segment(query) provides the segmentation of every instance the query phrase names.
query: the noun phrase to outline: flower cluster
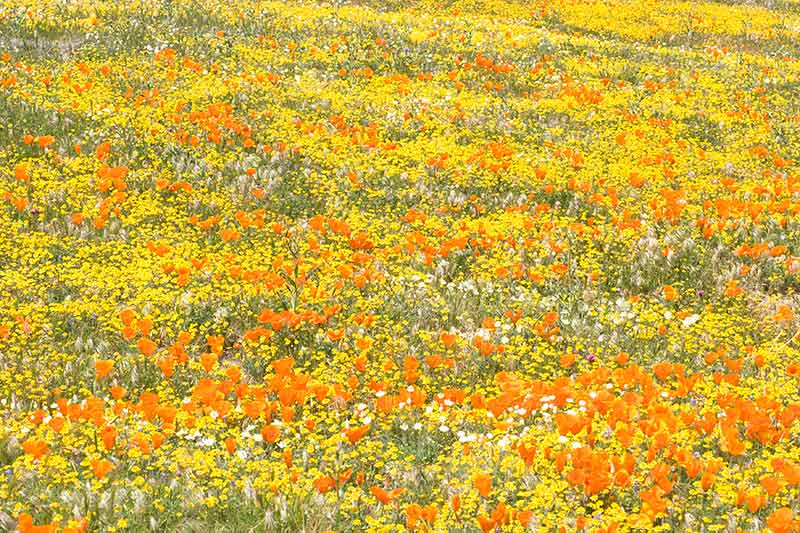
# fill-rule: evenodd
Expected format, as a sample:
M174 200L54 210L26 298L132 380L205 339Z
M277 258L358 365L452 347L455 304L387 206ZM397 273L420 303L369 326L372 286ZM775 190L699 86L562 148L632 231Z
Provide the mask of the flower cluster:
M800 12L795 1L741 2L487 0L310 2L189 0L69 2L2 0L0 9L0 374L0 530L35 531L585 531L800 531L800 143L796 88L800 80Z

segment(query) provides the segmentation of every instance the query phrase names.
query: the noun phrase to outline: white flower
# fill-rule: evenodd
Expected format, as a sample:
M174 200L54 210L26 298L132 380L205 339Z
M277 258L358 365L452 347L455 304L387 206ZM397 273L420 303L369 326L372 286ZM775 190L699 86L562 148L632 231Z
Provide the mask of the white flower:
M683 319L682 324L685 327L689 327L696 323L700 320L700 316L697 314L693 314Z

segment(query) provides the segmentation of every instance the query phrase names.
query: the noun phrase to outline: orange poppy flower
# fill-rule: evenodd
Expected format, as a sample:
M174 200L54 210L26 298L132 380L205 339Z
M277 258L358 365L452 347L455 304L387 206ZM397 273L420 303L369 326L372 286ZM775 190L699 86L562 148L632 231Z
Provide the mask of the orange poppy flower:
M265 426L261 429L260 433L264 441L273 444L280 438L280 431L278 427L274 425L270 424Z
M324 476L313 481L313 484L318 491L322 494L327 492L336 486L336 482L332 477L328 476Z
M96 379L100 380L107 376L113 369L114 363L112 360L97 360L94 365L96 373Z
M101 438L103 442L104 448L108 451L112 450L114 447L117 435L116 429L112 426L105 426L101 431Z
M770 514L767 519L767 525L773 533L789 533L797 530L800 525L797 520L794 519L792 509L787 507L783 507Z
M337 330L328 330L326 334L328 338L331 342L336 342L340 340L344 337L345 332L344 328Z
M446 349L450 349L455 343L457 336L453 334L446 332L440 332L440 340Z
M114 467L112 463L106 460L103 459L99 460L91 460L91 467L94 474L97 479L101 479L105 477Z
M473 485L482 497L487 497L491 491L492 480L490 476L484 473L478 473L473 476Z
M678 296L678 292L675 288L670 285L665 285L662 289L663 297L668 301L673 301L677 300Z
M387 491L382 488L377 486L372 486L374 487L370 487L370 492L381 504L385 505L391 502L398 496L404 492L404 488L397 488L390 491Z
M15 176L16 180L20 181L25 182L29 181L30 177L28 170L28 165L25 163L20 163L15 166Z
M364 425L359 427L345 430L345 434L350 444L354 444L364 437L371 427L368 425Z
M158 345L154 342L148 338L144 337L137 340L137 345L141 353L146 356L151 356L155 352L158 347Z
M24 451L27 455L31 455L35 459L39 459L43 456L49 452L49 448L48 444L44 440L38 439L30 439L22 443L22 447Z

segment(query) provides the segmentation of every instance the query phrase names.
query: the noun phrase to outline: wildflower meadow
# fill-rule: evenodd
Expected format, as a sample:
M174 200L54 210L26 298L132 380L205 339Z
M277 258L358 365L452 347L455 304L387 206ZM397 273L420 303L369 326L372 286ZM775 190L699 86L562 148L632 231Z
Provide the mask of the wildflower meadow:
M0 530L21 532L452 532L798 532L800 523L800 0L318 0L0 0Z

